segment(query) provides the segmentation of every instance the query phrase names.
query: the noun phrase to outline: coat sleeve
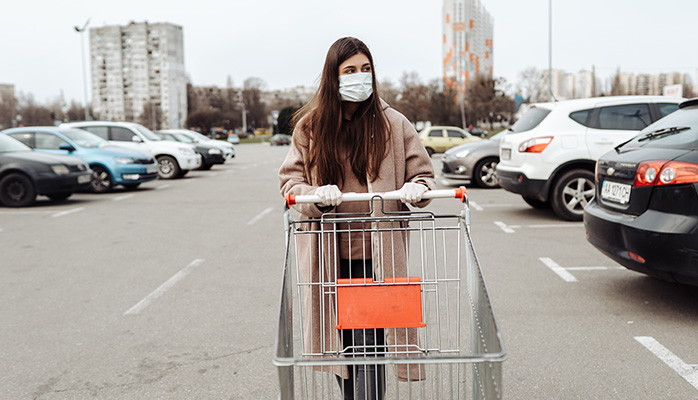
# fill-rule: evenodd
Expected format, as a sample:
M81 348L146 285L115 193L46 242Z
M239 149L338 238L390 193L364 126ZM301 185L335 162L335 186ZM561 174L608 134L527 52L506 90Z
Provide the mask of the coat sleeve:
M404 117L402 125L402 129L404 133L405 158L405 182L410 182L423 184L430 190L436 189L435 175L431 159L425 149L419 138L418 134L412 124ZM432 200L424 200L414 205L418 207L425 207Z
M292 137L292 143L285 159L279 170L278 174L280 183L280 192L283 197L287 194L296 195L313 195L318 186L313 185L310 177L306 176L305 168L309 143L308 134L297 126L294 130ZM319 218L323 213L316 204L297 204L292 207L300 213L310 218Z

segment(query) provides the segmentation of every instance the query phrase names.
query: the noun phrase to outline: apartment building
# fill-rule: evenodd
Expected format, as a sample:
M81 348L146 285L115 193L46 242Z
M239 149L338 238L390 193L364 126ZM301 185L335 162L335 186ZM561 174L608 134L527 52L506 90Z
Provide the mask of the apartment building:
M90 48L93 114L96 119L127 121L157 120L155 128L178 128L183 126L187 116L186 76L184 66L183 34L182 27L168 23L132 22L125 26L108 26L90 29ZM144 110L152 115L144 115Z
M491 77L493 73L493 38L494 20L479 0L443 0L443 41L442 45L443 63L443 80L446 87L456 88L459 93L464 93L469 83L479 75L484 74Z

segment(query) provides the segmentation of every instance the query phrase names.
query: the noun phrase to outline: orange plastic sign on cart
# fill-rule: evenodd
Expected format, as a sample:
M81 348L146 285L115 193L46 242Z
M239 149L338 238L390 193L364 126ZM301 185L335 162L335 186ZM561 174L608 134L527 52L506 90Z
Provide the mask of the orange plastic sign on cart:
M407 328L423 327L427 325L422 322L421 287L419 277L398 277L394 278L387 278L379 284L374 284L372 278L337 279L337 316L338 320L337 329Z

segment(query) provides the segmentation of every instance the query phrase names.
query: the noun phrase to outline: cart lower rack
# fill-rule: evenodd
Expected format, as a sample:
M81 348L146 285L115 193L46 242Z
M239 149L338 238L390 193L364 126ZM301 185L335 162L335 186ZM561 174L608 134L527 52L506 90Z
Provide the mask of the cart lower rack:
M285 214L287 239L277 339L273 362L278 368L281 399L502 399L502 364L506 356L482 272L471 240L468 202L464 189L426 191L425 198L460 198L465 205L458 215L436 215L430 212L386 212L383 204L397 199L395 192L385 193L343 194L343 201L368 201L366 212L347 214L324 214L316 219L293 220L289 209ZM287 197L287 204L319 202L316 196Z

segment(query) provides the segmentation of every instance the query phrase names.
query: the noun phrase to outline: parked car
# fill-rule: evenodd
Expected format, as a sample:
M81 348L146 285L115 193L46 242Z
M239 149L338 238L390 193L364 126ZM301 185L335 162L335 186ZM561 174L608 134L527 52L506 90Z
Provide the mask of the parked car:
M622 142L630 139L649 124L676 110L682 99L659 96L617 96L570 100L551 103L533 104L512 127L500 143L500 160L496 170L499 183L502 188L521 195L528 204L536 208L551 206L557 215L565 220L582 221L583 209L594 196L594 167L598 157Z
M226 160L221 149L217 146L203 142L197 143L190 137L180 133L170 133L160 131L155 132L161 139L175 141L194 145L198 153L201 155L202 159L201 165L196 169L203 170L209 170L214 164L223 164Z
M110 145L106 141L91 133L81 129L71 128L61 128L49 126L41 127L26 127L9 129L2 132L20 141L36 151L53 154L73 156L80 158L89 165L93 172L93 178L91 184L91 190L98 193L109 192L116 186L122 186L128 189L134 189L142 183L157 179L158 166L154 158L146 153Z
M698 98L681 103L679 110L647 127L631 140L600 156L596 169L596 198L585 208L584 221L588 241L600 251L620 264L629 269L666 280L675 281L698 286Z
M446 151L442 159L442 173L445 178L455 180L463 180L471 182L478 187L487 188L495 188L499 187L495 172L499 159L499 143L506 133L506 131L501 131L488 139L456 146Z
M433 126L423 129L419 134L420 139L430 157L435 153L442 153L451 148L461 144L469 143L478 141L482 139L469 133L465 130L458 127L446 126Z
M19 141L7 135L0 135L0 204L10 207L24 207L33 203L38 195L44 195L55 201L65 200L75 192L89 188L92 177L92 172L85 162L75 157L47 154L36 152Z
M270 145L275 146L285 145L289 145L291 144L292 136L284 134L274 134L270 139Z
M488 131L477 127L473 127L468 129L468 131L473 135L480 137L487 137L488 133Z
M96 121L84 121L86 122L64 123L60 127L84 129L108 141L112 144L137 150L147 152L157 160L159 169L158 174L161 179L171 179L184 176L188 171L197 168L201 165L201 157L196 151L194 146L181 143L163 140L147 128L139 124L128 122Z
M234 133L230 133L227 138L227 142L231 143L232 144L239 144L240 142L240 138L238 134Z
M184 129L167 129L165 130L161 130L158 132L169 133L177 133L185 135L193 139L195 143L203 143L212 144L219 147L223 153L226 160L230 159L235 157L235 150L234 146L230 143L218 140L213 139L202 134L198 132Z

